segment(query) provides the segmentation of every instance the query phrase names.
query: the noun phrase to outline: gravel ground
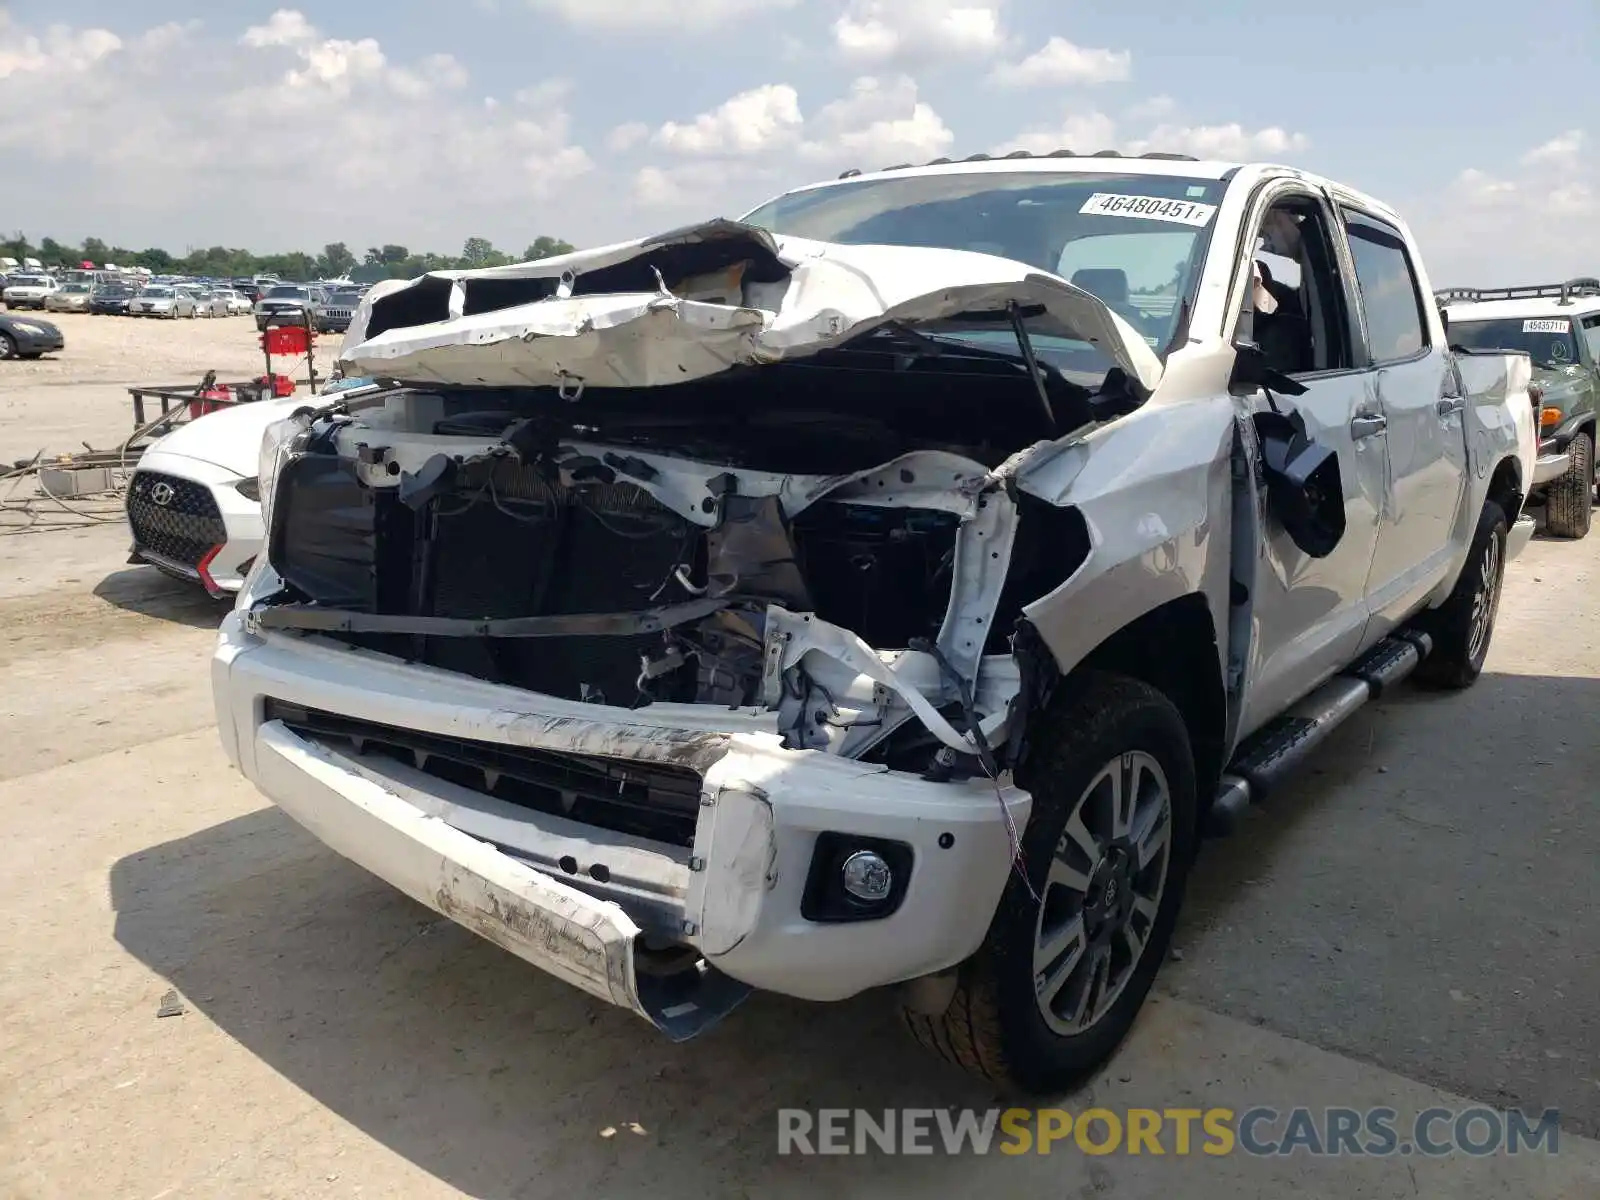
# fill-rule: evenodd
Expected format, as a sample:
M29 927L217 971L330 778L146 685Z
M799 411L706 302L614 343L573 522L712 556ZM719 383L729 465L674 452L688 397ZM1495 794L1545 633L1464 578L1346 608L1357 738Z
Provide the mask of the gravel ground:
M0 964L0 1197L474 1196L835 1197L962 1196L1265 1198L1435 1197L1594 1200L1600 1185L1600 1105L1598 839L1586 813L1600 759L1588 726L1600 695L1600 651L1581 635L1597 608L1600 534L1578 544L1536 541L1512 569L1487 674L1471 692L1443 698L1402 689L1340 730L1298 787L1201 858L1174 960L1128 1046L1069 1106L1391 1106L1404 1113L1471 1102L1564 1109L1560 1154L1511 1158L1089 1157L1063 1146L1050 1156L801 1158L775 1154L776 1108L992 1105L1000 1099L921 1054L897 1029L883 995L823 1007L758 996L705 1038L675 1047L632 1018L562 986L415 905L322 847L228 770L211 728L207 656L220 609L196 590L124 562L125 536L117 525L0 539ZM0 370L0 457L117 440L131 424L121 384L256 372L253 328L243 319L168 323L63 317L69 348L58 360Z
M171 320L31 312L62 328L66 341L65 351L32 361L9 361L0 366L0 464L31 456L42 449L54 454L82 449L83 441L99 449L109 449L133 431L132 405L126 388L131 385L195 385L211 369L221 381L252 379L264 372L264 364L253 320L245 317ZM304 359L276 360L276 370L304 379ZM339 339L324 337L328 361L318 363L319 374L325 374Z

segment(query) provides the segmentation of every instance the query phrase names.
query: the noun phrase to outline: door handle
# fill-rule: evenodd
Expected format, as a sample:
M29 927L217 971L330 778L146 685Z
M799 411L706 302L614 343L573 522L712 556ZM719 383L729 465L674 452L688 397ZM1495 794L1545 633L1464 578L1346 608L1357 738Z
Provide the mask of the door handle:
M1380 414L1360 414L1353 418L1350 425L1352 439L1357 441L1385 433L1387 425L1387 417Z
M1447 398L1438 401L1436 412L1440 418L1444 419L1462 412L1464 408L1464 402L1459 398Z

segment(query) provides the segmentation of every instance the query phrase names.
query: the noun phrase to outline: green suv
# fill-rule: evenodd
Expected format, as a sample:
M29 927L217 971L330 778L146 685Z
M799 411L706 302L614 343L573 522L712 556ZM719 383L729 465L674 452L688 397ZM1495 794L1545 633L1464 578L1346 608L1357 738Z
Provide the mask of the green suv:
M1456 288L1440 291L1434 296L1447 318L1451 345L1467 348L1527 351L1534 365L1533 384L1542 391L1539 454L1528 504L1544 507L1546 533L1558 538L1582 538L1589 532L1597 482L1595 450L1597 415L1600 410L1600 279L1580 278L1557 284L1490 289Z

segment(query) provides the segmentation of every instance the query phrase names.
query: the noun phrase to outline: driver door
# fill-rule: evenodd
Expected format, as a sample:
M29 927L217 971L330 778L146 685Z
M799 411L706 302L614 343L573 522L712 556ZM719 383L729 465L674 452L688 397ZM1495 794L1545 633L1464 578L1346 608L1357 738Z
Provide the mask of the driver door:
M1264 523L1251 598L1254 630L1250 685L1239 732L1248 735L1355 658L1365 639L1369 621L1368 580L1377 546L1386 485L1387 451L1375 376L1360 353L1353 283L1340 266L1333 214L1325 199L1294 183L1271 191L1260 204L1261 252L1276 313L1242 312L1238 334L1258 337L1271 365L1306 388L1304 395L1272 397L1282 411L1299 413L1310 437L1337 454L1345 504L1345 532L1331 553L1316 559L1301 551L1263 502L1260 511ZM1257 412L1268 407L1268 396L1257 394Z

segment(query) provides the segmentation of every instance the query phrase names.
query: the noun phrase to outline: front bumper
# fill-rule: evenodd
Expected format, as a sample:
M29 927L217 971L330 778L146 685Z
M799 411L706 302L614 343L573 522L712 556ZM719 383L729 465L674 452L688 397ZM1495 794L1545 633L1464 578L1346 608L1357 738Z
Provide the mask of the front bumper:
M1540 444L1538 457L1535 462L1532 485L1536 487L1545 485L1565 474L1570 468L1570 452L1565 448L1571 439L1566 440L1558 450L1554 439L1547 439Z
M731 1007L745 988L761 988L813 1000L833 1000L951 967L979 948L1012 865L1005 810L1019 830L1026 823L1032 798L1019 788L987 782L935 783L829 754L783 750L767 716L693 705L656 705L637 711L564 701L306 637L247 633L244 614L235 610L224 621L211 671L220 732L230 759L272 800L334 849L437 911L589 993L637 1012L673 1036L688 1036ZM515 805L377 755L348 756L268 718L268 700L443 737L614 759L698 764L701 798L690 847L652 841ZM888 916L873 920L819 924L801 916L802 898L819 833L899 841L910 847L912 867L903 900ZM659 980L638 969L641 931L669 928L703 958L695 998L663 1011L650 997Z
M210 502L191 505L195 512L182 514L193 528L150 528L132 509L137 488L130 488L131 559L147 563L174 577L202 583L209 579L213 591L237 593L264 540L260 504L241 495L234 487L243 477L216 464L156 448L141 456L136 477L147 473L188 482Z

